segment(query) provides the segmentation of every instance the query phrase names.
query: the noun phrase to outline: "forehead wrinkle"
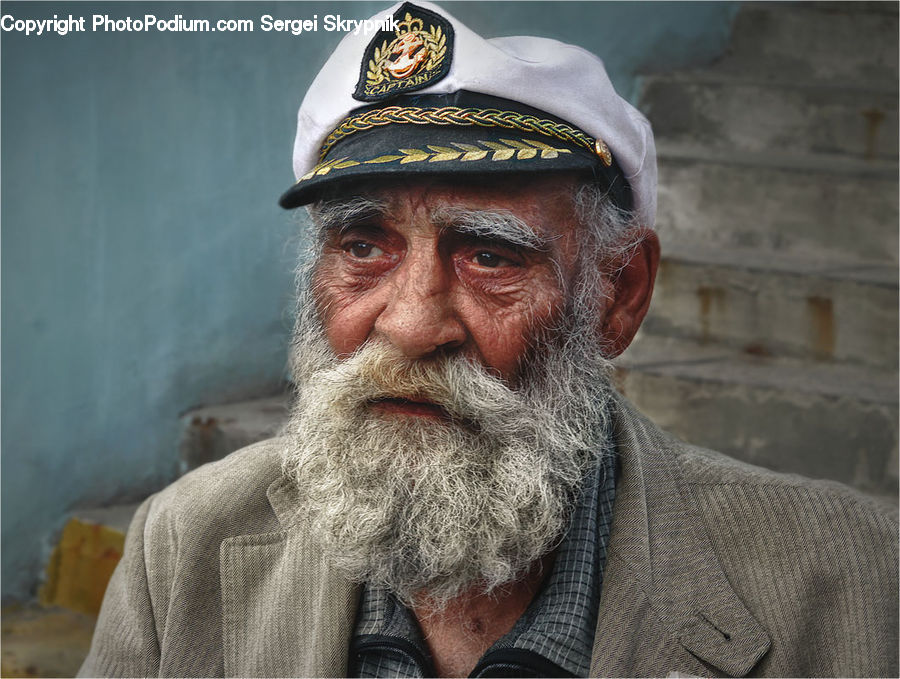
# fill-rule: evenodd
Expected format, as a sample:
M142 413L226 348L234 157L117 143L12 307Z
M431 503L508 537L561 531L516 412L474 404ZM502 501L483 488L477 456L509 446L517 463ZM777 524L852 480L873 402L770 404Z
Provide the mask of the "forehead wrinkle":
M448 206L441 206L431 211L431 221L441 229L450 229L480 237L505 241L528 249L545 250L552 239L541 234L531 225L524 220L508 211L476 209Z

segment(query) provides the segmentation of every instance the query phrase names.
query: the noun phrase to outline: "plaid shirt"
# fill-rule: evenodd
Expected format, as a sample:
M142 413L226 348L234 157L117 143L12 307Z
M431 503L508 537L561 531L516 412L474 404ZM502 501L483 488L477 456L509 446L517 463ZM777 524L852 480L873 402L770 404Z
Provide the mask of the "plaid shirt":
M588 475L581 497L572 517L568 533L560 545L553 568L541 590L511 630L491 646L478 662L470 677L511 677L588 676L615 493L616 455L605 455L598 467ZM385 589L366 585L361 601L350 652L348 671L352 677L426 677L435 675L428 648L414 616Z

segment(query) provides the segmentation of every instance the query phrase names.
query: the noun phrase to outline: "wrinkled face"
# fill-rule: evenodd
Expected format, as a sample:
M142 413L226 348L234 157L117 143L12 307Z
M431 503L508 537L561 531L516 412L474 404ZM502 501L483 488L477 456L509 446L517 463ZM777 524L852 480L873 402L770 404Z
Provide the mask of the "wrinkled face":
M544 179L503 186L454 186L431 182L381 190L367 195L379 203L376 209L364 210L351 219L338 220L328 230L314 282L319 310L329 343L338 356L348 356L368 340L386 341L409 359L424 359L441 353L461 352L512 384L537 332L558 322L576 274L577 222L571 202L572 179ZM477 214L487 215L489 225Z
M309 530L332 566L354 581L385 586L408 605L424 597L436 609L473 587L487 593L518 578L558 542L586 474L608 450L609 365L595 331L596 299L604 299L601 283L578 272L578 232L569 181L556 179L506 184L451 186L431 181L344 194L338 200L318 205L313 212L321 249L311 280L302 274L291 362L298 393L286 432L293 444L285 448L284 471L296 486L311 520Z

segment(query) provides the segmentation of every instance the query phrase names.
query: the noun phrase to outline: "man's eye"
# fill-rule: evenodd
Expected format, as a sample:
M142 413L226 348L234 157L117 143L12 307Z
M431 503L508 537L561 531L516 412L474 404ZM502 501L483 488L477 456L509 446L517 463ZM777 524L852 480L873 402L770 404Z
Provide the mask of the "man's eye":
M476 253L473 259L474 263L480 266L488 268L494 268L506 266L510 266L513 262L495 253L487 251Z
M346 246L345 250L354 257L361 259L377 257L385 253L380 248L370 243L362 241L355 241Z

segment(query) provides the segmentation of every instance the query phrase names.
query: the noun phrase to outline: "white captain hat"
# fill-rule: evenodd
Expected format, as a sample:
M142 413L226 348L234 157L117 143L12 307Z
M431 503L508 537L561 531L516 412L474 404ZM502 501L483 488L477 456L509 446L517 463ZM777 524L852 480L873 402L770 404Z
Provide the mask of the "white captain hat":
M282 206L289 209L318 200L324 189L349 181L387 176L480 175L574 171L593 177L620 208L633 211L644 226L654 225L656 208L656 156L652 131L645 117L615 92L600 58L582 48L545 38L524 36L484 39L435 4L403 2L373 16L369 25L381 25L376 34L347 34L312 83L300 107L292 162L297 182L279 199Z

